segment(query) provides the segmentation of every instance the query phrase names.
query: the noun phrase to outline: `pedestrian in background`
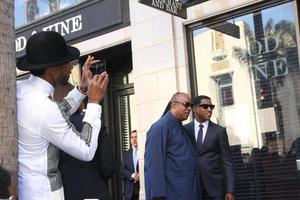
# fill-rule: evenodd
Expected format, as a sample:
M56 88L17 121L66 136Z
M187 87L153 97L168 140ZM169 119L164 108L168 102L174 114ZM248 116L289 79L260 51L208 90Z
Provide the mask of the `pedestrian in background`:
M138 158L137 154L138 150L137 133L137 131L133 130L130 134L131 148L127 151L123 153L123 160L121 164L121 168L120 171L122 176L124 177L125 197L126 200L139 200L139 194L140 184L139 179L140 181L139 173Z
M65 152L61 151L60 153L59 168L61 173L64 190L65 200L72 200L95 199L112 200L108 187L107 182L117 170L118 166L117 165L115 156L113 154L113 148L110 136L108 134L105 127L102 125L98 139L98 146L94 158L90 161L82 161L77 159ZM66 85L58 85L55 87L54 98L56 102L62 102L64 97L75 87L70 83ZM70 121L74 126L78 132L82 132L84 114L82 105L74 114L70 116Z

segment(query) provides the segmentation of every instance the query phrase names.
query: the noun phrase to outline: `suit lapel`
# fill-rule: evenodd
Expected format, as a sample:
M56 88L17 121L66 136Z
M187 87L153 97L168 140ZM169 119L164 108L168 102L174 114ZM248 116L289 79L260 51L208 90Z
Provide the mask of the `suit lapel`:
M130 168L133 172L134 171L134 167L133 158L133 154L132 156L133 152L133 150L134 149L130 148L129 153L129 158Z
M209 141L212 136L213 138L214 130L214 126L212 122L210 121L209 121L207 130L203 143L201 147L201 150L205 148L206 145Z

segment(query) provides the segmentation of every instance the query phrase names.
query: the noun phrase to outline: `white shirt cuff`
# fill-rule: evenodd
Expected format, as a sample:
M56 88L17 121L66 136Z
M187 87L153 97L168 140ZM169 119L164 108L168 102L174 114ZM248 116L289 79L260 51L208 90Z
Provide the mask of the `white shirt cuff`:
M77 88L76 86L74 89L70 91L70 93L75 102L82 102L82 100L86 98L86 95L82 94Z
M131 176L133 180L134 178L135 173L134 172Z
M100 120L101 118L101 113L102 109L101 105L94 103L88 103L87 106L84 119L83 120L83 121L88 123L93 124L94 121L96 120Z

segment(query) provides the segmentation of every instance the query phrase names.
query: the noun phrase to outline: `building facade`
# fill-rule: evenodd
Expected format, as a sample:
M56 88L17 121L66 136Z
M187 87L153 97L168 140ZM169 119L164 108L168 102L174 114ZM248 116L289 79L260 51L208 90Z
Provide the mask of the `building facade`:
M187 19L183 19L142 4L136 0L45 1L27 1L28 5L20 5L20 10L24 9L23 21L16 21L16 46L17 58L23 55L28 37L37 31L54 30L62 34L70 44L79 48L81 52L79 63L83 63L87 55L91 54L100 59L105 60L110 78L108 94L103 104L104 122L113 138L114 152L120 162L122 158L122 152L129 147L129 132L134 129L138 130L139 160L141 179L140 199L145 199L143 179L143 163L144 147L147 130L161 115L172 94L178 91L187 92L193 96L203 94L210 96L216 105L212 120L227 128L234 161L236 176L236 199L300 199L300 81L299 54L300 50L299 27L299 2L295 0L223 0L193 1L187 2ZM117 173L109 184L114 199L122 199L122 177ZM79 84L80 67L75 65L71 82ZM27 72L18 72L19 79L27 76ZM185 123L192 121L192 115ZM167 3L158 0L154 2Z

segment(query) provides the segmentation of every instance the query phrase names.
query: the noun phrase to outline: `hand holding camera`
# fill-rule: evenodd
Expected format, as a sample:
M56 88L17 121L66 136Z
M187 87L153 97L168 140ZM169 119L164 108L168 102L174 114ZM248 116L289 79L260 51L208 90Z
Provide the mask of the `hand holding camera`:
M88 90L88 102L91 103L97 103L101 102L101 101L105 95L107 89L108 81L108 74L105 72L104 72L100 74L95 74L89 83Z
M100 61L90 66L92 67L89 68L92 73L93 77L95 74L100 74L105 71L106 71L106 64L105 60L100 60Z
M89 68L89 69L92 74L92 78L89 84L88 90L88 94L89 102L99 103L103 98L105 94L107 89L108 79L108 75L106 72L106 65L105 60L96 60Z
M79 88L82 93L86 93L88 96L88 102L91 103L99 103L103 98L106 92L108 81L108 75L106 72L106 66L105 61L95 60L94 57L89 55L82 69L82 80L80 85Z
M81 83L79 87L80 91L83 93L87 93L89 83L91 80L93 76L91 70L90 72L90 67L94 64L98 62L99 62L99 60L95 60L94 57L89 55L86 60L82 68L82 76Z

